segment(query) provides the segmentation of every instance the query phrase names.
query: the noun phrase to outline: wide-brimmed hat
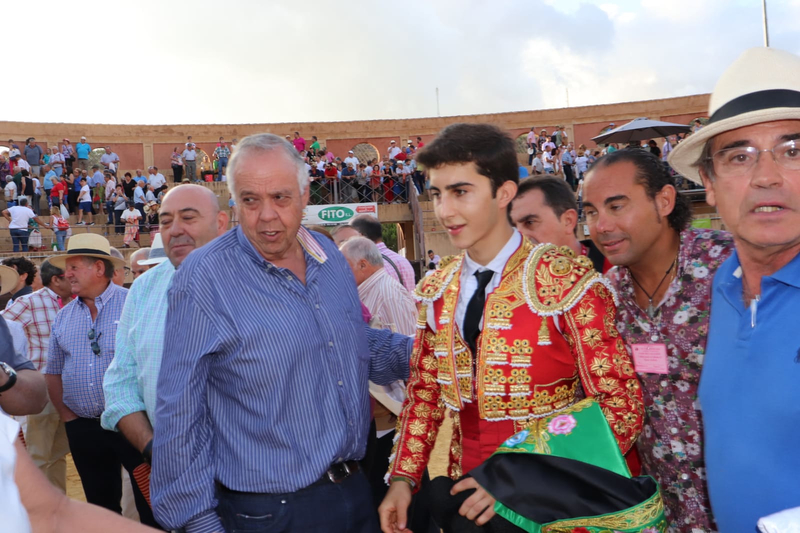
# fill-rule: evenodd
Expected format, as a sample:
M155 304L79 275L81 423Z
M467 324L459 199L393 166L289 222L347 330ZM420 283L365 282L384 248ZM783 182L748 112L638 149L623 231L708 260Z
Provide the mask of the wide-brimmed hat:
M0 265L0 295L9 293L15 289L19 281L19 275L16 270L8 266Z
M79 256L110 260L117 268L126 266L125 260L114 257L110 253L110 245L108 240L103 236L91 233L80 233L69 238L66 254L58 255L50 257L49 260L52 265L65 270L67 258Z
M770 48L761 47L747 50L722 74L711 96L709 107L709 120L706 126L689 136L675 147L667 160L675 170L692 181L703 184L696 164L708 140L722 133L750 125L781 120L800 120L800 57L788 52Z
M165 262L168 258L166 255L161 234L158 233L154 236L150 251L149 258L145 260L137 261L141 265L156 265Z

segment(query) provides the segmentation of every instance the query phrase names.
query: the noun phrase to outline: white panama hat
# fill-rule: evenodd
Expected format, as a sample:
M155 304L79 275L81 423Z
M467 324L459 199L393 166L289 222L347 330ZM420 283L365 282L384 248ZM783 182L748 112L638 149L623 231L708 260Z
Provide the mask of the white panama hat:
M715 136L728 131L751 125L782 120L800 120L800 57L788 52L771 48L760 47L747 50L722 74L710 98L709 111L710 118L707 125L681 142L669 155L668 161L675 170L695 183L702 184L697 164L707 141Z

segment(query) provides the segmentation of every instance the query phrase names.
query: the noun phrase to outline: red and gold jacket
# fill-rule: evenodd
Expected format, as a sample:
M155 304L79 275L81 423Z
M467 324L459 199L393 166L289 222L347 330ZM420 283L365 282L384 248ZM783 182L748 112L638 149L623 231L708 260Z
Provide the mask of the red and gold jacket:
M502 439L511 436L534 420L551 415L572 405L584 391L600 404L623 454L631 448L641 431L643 418L642 393L629 356L615 326L616 296L606 280L595 271L589 259L552 245L534 245L525 238L506 264L499 286L486 299L483 330L477 342L478 357L473 371L473 357L455 322L463 254L421 281L414 295L422 304L418 320L406 401L398 422L396 440L387 479L402 477L418 487L446 410L453 419L453 435L450 447L448 474L455 479L462 476L462 416L470 416L470 426L503 423ZM493 449L480 450L477 465L489 456Z

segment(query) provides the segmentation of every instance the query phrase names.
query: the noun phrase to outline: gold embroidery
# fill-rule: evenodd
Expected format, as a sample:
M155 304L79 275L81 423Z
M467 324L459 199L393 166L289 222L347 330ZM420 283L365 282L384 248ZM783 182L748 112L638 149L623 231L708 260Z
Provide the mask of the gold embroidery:
M538 334L538 345L547 345L551 343L549 327L545 317L542 317L542 322Z
M418 439L412 437L407 441L406 446L412 454L417 454L422 452L424 448L424 444Z
M602 377L611 370L611 366L609 362L607 357L597 357L593 359L593 360L590 368L592 372L596 374L597 376Z
M590 347L595 349L602 342L602 338L601 333L599 330L592 328L587 328L584 332L582 339L582 341Z
M649 499L643 503L625 512L597 517L587 517L563 520L551 525L544 525L541 533L570 533L577 528L602 528L613 530L627 531L641 529L652 525L663 516L664 510L663 502L658 492ZM656 529L660 530L656 524Z
M420 436L426 434L426 424L419 420L413 420L409 425L408 429L411 434L415 436Z
M562 254L555 245L539 245L528 259L526 264L527 276L523 283L526 300L537 314L556 314L572 307L579 299L590 283L597 283L601 276L592 269L586 267Z
M433 395L432 391L423 389L421 389L416 391L416 395L420 400L428 402L432 401L433 397Z
M430 418L430 408L427 404L419 404L414 407L414 412L418 417L423 418Z
M421 378L424 383L428 385L429 385L436 382L436 378L431 374L427 372L421 372Z
M424 369L430 372L434 370L437 365L436 358L430 355L426 355L422 361L422 365Z
M418 470L418 466L413 458L405 457L407 458L402 459L400 463L400 467L403 471L414 474Z
M583 304L579 309L576 315L576 319L582 326L586 326L590 322L596 318L596 314L591 304Z

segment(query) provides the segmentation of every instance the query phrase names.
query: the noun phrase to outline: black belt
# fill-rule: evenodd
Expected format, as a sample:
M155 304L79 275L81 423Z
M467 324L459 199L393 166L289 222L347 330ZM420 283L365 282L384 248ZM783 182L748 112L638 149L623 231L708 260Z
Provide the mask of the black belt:
M334 464L316 481L307 487L308 488L323 484L331 483L338 484L343 482L344 480L357 473L360 469L359 463L353 460ZM218 483L218 486L221 491L231 494L258 494L256 493L242 492L227 488L223 485Z

